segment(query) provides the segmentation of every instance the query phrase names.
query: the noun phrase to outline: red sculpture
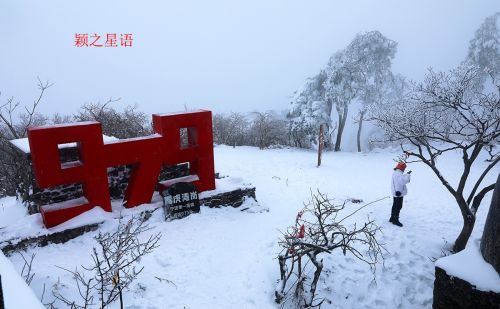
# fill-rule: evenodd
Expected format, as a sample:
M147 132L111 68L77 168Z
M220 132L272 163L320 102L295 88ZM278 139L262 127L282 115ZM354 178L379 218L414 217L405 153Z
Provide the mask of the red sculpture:
M56 204L40 206L40 212L46 227L53 227L97 206L109 212L111 208L106 167L129 164L134 165L124 198L124 207L131 207L150 202L157 183L161 167L175 165L180 163L189 162L189 176L160 183L161 191L177 181L193 182L199 191L214 190L215 186L213 152L212 119L210 111L195 111L191 112L153 115L153 127L156 134L149 136L103 143L101 123L89 122L29 128L28 134L35 177L38 185L42 189L54 186L81 183L85 197ZM76 141L80 160L61 164L57 145ZM181 144L181 129L187 129L187 144Z

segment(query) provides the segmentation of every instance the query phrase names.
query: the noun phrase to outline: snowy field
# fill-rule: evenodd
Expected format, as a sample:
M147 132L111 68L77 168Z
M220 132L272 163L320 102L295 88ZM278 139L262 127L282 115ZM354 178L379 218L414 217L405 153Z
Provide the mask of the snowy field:
M161 231L163 235L159 248L141 260L144 270L129 292L124 293L126 308L278 308L274 301L274 289L279 276L279 268L277 259L280 231L293 224L297 213L310 196L310 190L318 190L338 199L357 198L368 202L389 196L391 173L400 150L384 150L367 153L324 153L322 167L316 168L316 152L294 149L259 150L251 147L238 147L216 146L215 151L216 172L238 178L257 187L258 206L248 202L242 207L250 207L251 212L233 208L211 209L203 207L200 213L181 220L165 222L161 211L156 211L148 222L154 228L151 233ZM348 256L337 253L325 257L325 269L318 288L319 296L328 298L322 308L430 308L432 304L432 293L434 277L434 259L441 256L443 250L450 247L462 226L460 212L449 194L430 170L422 164L414 163L407 168L413 171L408 195L405 199L400 218L405 227L401 228L388 223L392 197L369 206L355 215L354 220L363 223L368 213L383 229L379 239L387 248L384 264L377 267L375 277L369 267ZM76 290L71 275L55 266L72 269L91 263L91 252L97 232L91 232L63 244L29 249L25 255L36 253L34 264L35 276L30 286L40 299L46 284L44 302L51 301L51 288L56 282L67 297L77 299ZM0 240L5 240L8 230L15 231L15 221L25 216L14 198L3 198L0 203ZM441 157L439 163L444 174L455 185L461 165L459 153ZM489 192L480 208L471 241L481 236L491 197ZM41 222L39 215L34 215L24 229L30 231L39 230ZM147 208L157 207L159 199L155 196L156 205L146 205L130 210L123 210L122 215L129 216ZM116 228L117 220L109 219L100 227L101 231L110 231ZM486 164L482 160L478 160L470 175L475 179ZM9 258L19 272L23 264L20 254L14 254ZM500 171L498 167L488 175L484 184L492 183ZM175 284L160 281L154 277L169 279ZM115 217L121 209L115 204Z

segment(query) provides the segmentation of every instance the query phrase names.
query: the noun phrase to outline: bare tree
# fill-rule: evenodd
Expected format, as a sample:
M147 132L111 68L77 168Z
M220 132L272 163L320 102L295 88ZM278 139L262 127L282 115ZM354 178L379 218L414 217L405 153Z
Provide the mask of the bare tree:
M14 101L14 97L9 97L4 105L0 105L0 116L1 124L7 128L7 132L2 132L2 138L15 139L26 137L28 127L32 126L34 120L38 119L39 120L41 116L36 113L36 109L40 103L46 90L54 84L48 81L42 82L40 78L37 76L38 81L37 85L40 91L38 96L30 106L24 106L24 112L20 113L19 117L22 119L22 123L16 123L16 114L17 110L20 106L20 102Z
M73 121L73 117L70 115L62 115L58 113L56 113L51 116L50 121L53 124L58 124L69 123Z
M103 134L120 138L129 138L143 136L151 133L151 129L149 123L145 114L137 110L137 105L130 106L126 106L122 112L118 111L109 105L120 100L120 98L116 99L110 98L104 103L90 103L84 104L74 116L74 120L79 121L96 121L102 123Z
M477 80L481 75L481 70L474 66L463 64L448 73L437 73L431 70L427 75L424 82L414 86L410 94L400 104L391 104L385 109L379 109L373 117L384 130L389 141L401 143L404 151L412 157L428 166L454 198L461 212L463 219L463 227L454 245L454 251L458 252L464 249L471 234L475 223L476 213L485 194L494 188L494 184L481 185L486 176L500 160L498 145L500 133L500 110L499 89L489 92L477 87ZM458 150L462 156L461 176L457 185L453 186L441 172L438 163L439 155ZM484 169L478 179L472 181L471 185L467 187L472 166L482 152L488 154L489 165ZM467 192L466 187L472 188Z
M323 268L323 261L319 256L323 254L330 254L335 250L341 250L345 256L348 252L372 267L375 267L384 250L383 244L379 243L376 238L376 233L381 229L370 219L359 227L355 224L351 227L345 227L345 220L372 203L367 204L344 216L341 216L346 205L346 201L340 205L336 205L325 195L319 192L315 194L311 193L311 200L306 204L304 209L297 215L295 225L288 228L279 242L282 250L278 257L280 269L280 280L277 286L275 293L277 303L283 303L287 301L291 301L301 308L320 307L323 301L316 298L316 290ZM308 273L311 267L314 271L312 280L308 280ZM310 282L307 290L306 282Z
M4 104L0 105L0 194L14 195L18 194L25 197L29 194L29 189L32 182L30 168L26 162L19 160L19 155L15 149L10 145L10 140L22 138L26 137L28 127L36 125L42 125L47 123L47 119L35 111L41 102L47 89L53 85L48 81L43 82L39 77L38 82L39 94L32 104L23 106L13 97L9 97Z

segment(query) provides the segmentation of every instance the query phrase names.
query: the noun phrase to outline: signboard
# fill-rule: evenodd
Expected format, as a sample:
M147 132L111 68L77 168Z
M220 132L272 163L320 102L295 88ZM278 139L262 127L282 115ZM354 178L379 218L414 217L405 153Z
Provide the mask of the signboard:
M28 135L34 172L38 186L42 189L62 185L82 183L84 195L81 199L39 207L46 227L53 227L97 206L111 212L111 206L107 175L107 167L122 165L134 165L125 194L124 206L129 208L150 202L157 183L161 166L171 166L185 162L189 163L189 181L193 181L199 191L214 190L215 186L212 127L212 116L210 111L199 110L187 112L153 115L153 127L155 134L149 136L121 140L103 143L101 123L95 122L85 122L28 128ZM71 162L60 162L58 144L73 143L78 144L79 160ZM181 143L181 131L187 133L187 143Z
M174 184L164 191L162 193L164 199L165 211L165 216L167 220L170 220L183 218L193 213L198 213L200 210L200 204L199 199L198 192L195 185L191 183L185 182L180 182Z

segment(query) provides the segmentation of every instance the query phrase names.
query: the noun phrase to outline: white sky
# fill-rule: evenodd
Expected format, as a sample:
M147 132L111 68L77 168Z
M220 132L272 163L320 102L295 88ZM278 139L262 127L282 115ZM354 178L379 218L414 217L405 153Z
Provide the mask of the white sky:
M448 69L456 65L465 57L469 41L484 18L500 10L500 0L442 1L431 0L399 1L297 1L289 0L217 1L121 1L2 0L0 5L0 104L11 96L24 103L30 103L37 94L36 75L55 83L48 91L39 111L45 113L59 112L65 114L74 113L82 103L120 97L121 101L113 104L116 108L135 103L147 114L183 110L185 105L189 108L203 108L217 111L246 111L288 108L290 97L306 78L315 74L323 67L332 53L346 46L357 32L377 30L399 43L393 70L416 80L422 78L427 68ZM133 48L74 48L74 33L102 34L111 33L132 33L134 37Z

